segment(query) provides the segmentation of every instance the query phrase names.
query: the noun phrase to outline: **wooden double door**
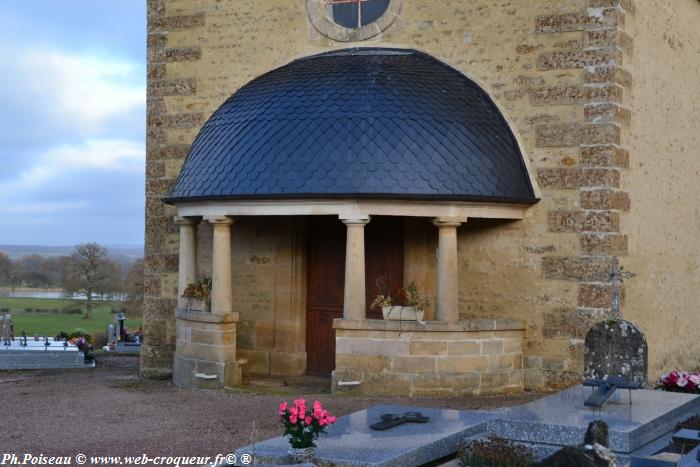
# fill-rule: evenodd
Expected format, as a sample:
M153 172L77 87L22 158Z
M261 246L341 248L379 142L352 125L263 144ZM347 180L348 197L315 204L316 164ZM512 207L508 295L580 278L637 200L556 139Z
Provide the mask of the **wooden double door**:
M318 375L329 375L335 367L335 335L332 325L333 319L343 317L346 227L336 216L311 216L309 220L308 233L306 342L307 358L307 373ZM365 274L367 313L367 318L381 318L381 310L371 310L369 307L377 293L376 283L377 277L384 276L391 291L403 286L403 219L399 217L373 217L365 227Z

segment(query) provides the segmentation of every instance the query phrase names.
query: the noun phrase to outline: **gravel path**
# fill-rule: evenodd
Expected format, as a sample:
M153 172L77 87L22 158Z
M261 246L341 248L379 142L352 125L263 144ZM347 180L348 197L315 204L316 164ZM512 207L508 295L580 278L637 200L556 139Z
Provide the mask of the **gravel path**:
M167 381L142 380L138 376L138 358L126 356L105 356L100 358L96 369L56 371L0 372L0 453L60 455L140 455L145 452L150 456L209 456L234 452L238 447L281 434L275 414L277 405L283 400L291 400L301 394L270 394L247 392L199 391L179 389ZM325 394L318 396L333 414L340 416L380 403L388 403L460 409L490 408L524 403L536 398L538 394L526 393L508 397L500 396L440 399L426 398L365 398L335 397ZM302 394L308 398L314 398L312 394Z

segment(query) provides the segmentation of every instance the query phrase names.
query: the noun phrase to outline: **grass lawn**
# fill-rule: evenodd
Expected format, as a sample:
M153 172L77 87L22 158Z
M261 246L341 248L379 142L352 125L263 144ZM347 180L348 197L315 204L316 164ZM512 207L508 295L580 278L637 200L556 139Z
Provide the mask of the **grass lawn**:
M114 316L111 312L112 305L95 301L90 319L84 319L85 300L60 299L26 298L0 297L0 310L9 308L14 324L15 335L20 336L23 329L30 336L34 334L54 336L61 331L69 333L76 328L84 329L93 336L99 333L106 333L108 325L114 322ZM68 306L81 309L84 314L27 313L23 312L28 308L41 309L56 309L60 310ZM133 330L142 324L142 319L126 319L126 327Z

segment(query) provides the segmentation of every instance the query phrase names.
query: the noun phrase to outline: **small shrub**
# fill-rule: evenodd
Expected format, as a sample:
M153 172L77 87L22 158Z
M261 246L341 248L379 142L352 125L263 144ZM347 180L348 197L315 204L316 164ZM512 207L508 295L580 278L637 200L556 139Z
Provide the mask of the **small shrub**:
M25 313L29 314L34 312L34 309L32 308L25 308L24 313Z
M69 334L64 331L60 331L58 335L56 336L59 337L61 339L69 339Z
M465 467L528 467L533 465L535 461L535 457L532 451L526 447L517 445L510 441L493 435L487 440L474 440L466 442L461 445L458 453L460 466Z
M107 345L108 343L108 337L106 333L104 332L100 332L95 335L93 345L99 349Z
M51 309L51 313L53 314L57 314L59 313L59 309Z
M73 332L68 335L68 338L71 339L82 337L91 344L94 342L94 337L89 334L88 334L86 330L81 328L76 328Z
M61 314L72 314L70 315L77 314L82 314L82 310L79 308L65 308L61 310Z

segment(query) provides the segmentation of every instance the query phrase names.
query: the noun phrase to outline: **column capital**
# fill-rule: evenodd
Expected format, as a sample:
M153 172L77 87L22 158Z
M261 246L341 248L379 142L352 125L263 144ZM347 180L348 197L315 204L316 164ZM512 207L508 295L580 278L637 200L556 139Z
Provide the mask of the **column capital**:
M190 217L178 216L174 216L174 223L180 226L187 225L195 225L199 223L201 219L200 217Z
M205 216L204 219L205 220L211 224L219 224L230 225L234 223L235 219L229 216Z
M467 217L435 217L432 221L435 226L439 228L444 227L458 227L462 224L467 222Z
M340 215L339 218L345 225L350 226L364 226L370 222L370 216L366 215Z

